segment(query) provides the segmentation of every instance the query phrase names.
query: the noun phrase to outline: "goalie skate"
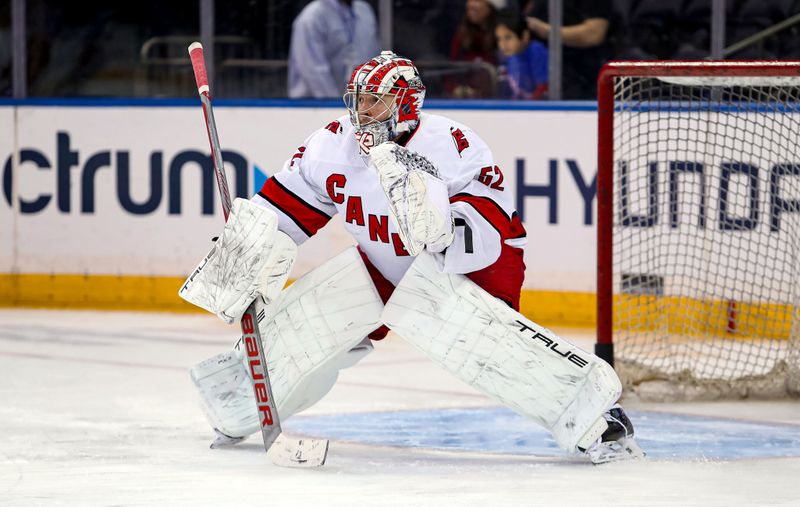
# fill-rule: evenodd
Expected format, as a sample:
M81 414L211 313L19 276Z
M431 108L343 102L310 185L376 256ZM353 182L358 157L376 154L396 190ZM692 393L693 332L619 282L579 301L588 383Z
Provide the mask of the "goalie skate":
M241 442L247 438L247 436L237 437L232 437L225 434L216 428L214 430L216 436L215 440L211 443L210 448L215 449L227 447L237 444Z
M646 455L634 438L633 425L619 404L615 404L604 416L609 427L596 442L585 451L594 465L618 461L644 458Z

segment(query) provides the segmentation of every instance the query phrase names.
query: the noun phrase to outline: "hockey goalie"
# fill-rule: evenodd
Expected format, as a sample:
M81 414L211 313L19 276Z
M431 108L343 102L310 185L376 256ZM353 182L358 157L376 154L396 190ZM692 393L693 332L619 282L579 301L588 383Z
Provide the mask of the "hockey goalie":
M237 199L220 238L179 292L183 298L214 313L229 323L239 318L254 298L263 298L267 311L259 324L278 413L283 420L319 401L332 387L340 370L354 365L373 350L373 342L383 339L390 329L463 381L550 431L558 445L566 451L587 453L594 464L644 456L634 438L632 424L617 402L622 388L610 365L562 339L517 312L524 275L523 250L527 237L500 168L494 164L489 148L474 131L447 118L420 112L426 92L414 63L387 50L354 70L343 97L348 113L313 133L251 200ZM253 396L240 345L233 350L202 362L190 370L208 418L219 438L232 443L260 430ZM284 288L298 247L338 213L357 244Z

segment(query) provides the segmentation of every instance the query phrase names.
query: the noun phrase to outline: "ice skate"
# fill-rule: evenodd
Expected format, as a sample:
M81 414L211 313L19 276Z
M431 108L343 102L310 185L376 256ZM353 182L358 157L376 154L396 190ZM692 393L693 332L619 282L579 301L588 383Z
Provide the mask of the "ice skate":
M214 449L228 447L232 446L241 442L247 438L246 436L240 437L233 437L229 436L214 428L216 436L215 440L210 444L210 448Z
M593 464L602 464L610 462L644 458L646 454L635 440L633 425L619 404L615 404L604 416L608 424L608 428L594 444L584 451L590 458Z

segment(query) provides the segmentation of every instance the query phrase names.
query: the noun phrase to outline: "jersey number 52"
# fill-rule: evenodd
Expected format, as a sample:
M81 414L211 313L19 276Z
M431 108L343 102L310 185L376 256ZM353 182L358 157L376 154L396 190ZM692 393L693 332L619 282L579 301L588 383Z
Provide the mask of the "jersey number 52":
M493 189L502 191L505 188L501 185L505 177L497 165L493 166L487 166L482 168L478 179L479 182Z

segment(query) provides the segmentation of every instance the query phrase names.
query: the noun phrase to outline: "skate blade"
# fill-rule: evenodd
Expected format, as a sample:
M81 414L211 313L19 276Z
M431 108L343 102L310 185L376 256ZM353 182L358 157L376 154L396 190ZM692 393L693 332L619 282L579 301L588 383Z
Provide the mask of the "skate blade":
M211 443L210 448L215 449L223 448L232 446L241 442L248 437L233 437L226 435L222 433L218 430L214 429L216 436L215 440Z
M592 463L596 465L613 462L644 458L646 454L641 448L634 438L623 438L617 441L607 442L600 442L587 451Z

